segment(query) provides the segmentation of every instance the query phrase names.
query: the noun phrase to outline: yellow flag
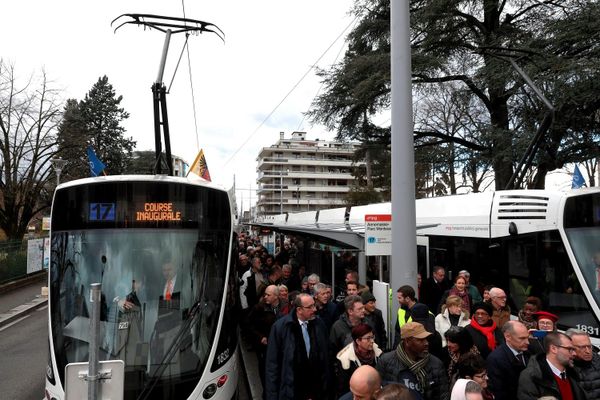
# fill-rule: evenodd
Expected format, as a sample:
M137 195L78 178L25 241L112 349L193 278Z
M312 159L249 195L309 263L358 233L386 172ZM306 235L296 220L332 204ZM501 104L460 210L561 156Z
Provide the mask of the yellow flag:
M210 175L207 165L203 149L201 149L198 154L193 163L188 174L191 172L199 176L208 181L212 181Z

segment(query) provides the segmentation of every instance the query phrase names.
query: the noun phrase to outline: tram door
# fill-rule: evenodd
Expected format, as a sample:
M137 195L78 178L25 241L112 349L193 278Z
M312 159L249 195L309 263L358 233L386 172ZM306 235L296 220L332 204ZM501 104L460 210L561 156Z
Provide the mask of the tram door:
M429 275L430 266L429 263L429 237L425 236L416 236L417 246L417 270L419 274L421 274L422 279L426 279Z

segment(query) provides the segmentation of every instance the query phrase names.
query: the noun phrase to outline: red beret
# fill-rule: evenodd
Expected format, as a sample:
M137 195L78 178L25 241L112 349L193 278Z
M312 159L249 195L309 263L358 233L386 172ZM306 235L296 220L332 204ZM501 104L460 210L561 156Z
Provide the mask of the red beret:
M549 312L543 311L539 311L534 313L533 314L538 321L541 319L546 319L550 320L554 323L556 323L558 320L558 316Z

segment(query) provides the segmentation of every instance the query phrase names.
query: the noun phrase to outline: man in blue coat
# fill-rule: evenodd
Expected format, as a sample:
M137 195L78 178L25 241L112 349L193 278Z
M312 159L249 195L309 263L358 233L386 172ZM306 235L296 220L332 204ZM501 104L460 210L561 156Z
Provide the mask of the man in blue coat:
M315 318L316 307L313 297L307 294L299 294L295 300L295 311L280 319L273 326L268 341L266 363L266 400L292 400L327 399L330 388L330 379L328 345L328 334L324 323L319 318Z
M502 328L502 332L505 338L505 342L492 351L487 358L487 371L489 379L489 389L494 395L496 400L512 400L516 399L517 393L517 384L520 373L525 369L531 355L528 353L529 335L527 327L522 323L518 321L508 321Z

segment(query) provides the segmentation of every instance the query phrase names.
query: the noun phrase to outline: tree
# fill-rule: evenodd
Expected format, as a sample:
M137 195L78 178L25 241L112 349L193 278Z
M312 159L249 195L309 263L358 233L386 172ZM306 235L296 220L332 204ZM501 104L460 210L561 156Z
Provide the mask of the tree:
M569 134L578 137L590 134L583 127L590 125L597 106L593 100L600 98L585 76L599 78L597 39L600 35L598 1L584 0L411 0L411 37L414 92L426 92L428 88L454 82L457 91L465 93L479 103L477 108L484 111L484 118L477 116L476 134L469 138L437 130L422 130L417 126L417 139L428 137L436 139L444 152L453 142L456 151L464 149L478 158L476 164L492 165L496 188L503 189L510 181L514 164L541 123L543 113L519 113L519 107L527 97L540 112L540 101L533 97L523 78L511 67L510 59L516 60L555 101L557 121L546 137L535 162L539 173L532 185L543 186L545 173L559 165L561 151ZM322 74L325 87L323 94L317 98L310 113L312 119L337 130L338 136L356 140L373 139L372 132L385 133L372 123L373 116L388 109L390 96L389 31L389 0L356 0L354 11L361 18L348 38L349 47L342 62ZM597 134L592 132L592 142L598 143ZM461 122L465 125L474 117L467 117ZM584 89L585 96L572 96ZM559 88L570 88L567 92Z
M86 148L91 145L97 156L106 166L106 173L115 175L122 174L128 167L135 143L131 137L127 138L124 135L126 129L119 124L130 116L120 105L123 96L117 96L107 77L103 76L95 83L82 101L72 99L68 101L65 107L65 117L59 129L59 154L69 162L65 169L66 179L75 179L89 176L89 172Z
M50 160L55 154L56 133L61 114L56 90L52 89L44 71L38 76L31 76L25 86L20 86L16 77L14 65L8 65L0 59L0 163L1 173L0 188L1 192L0 203L0 227L9 239L22 239L32 218L49 207L54 187L53 176Z
M134 151L130 162L127 168L125 169L124 174L139 174L154 175L154 166L156 162L156 158L155 151L151 150L145 151Z

